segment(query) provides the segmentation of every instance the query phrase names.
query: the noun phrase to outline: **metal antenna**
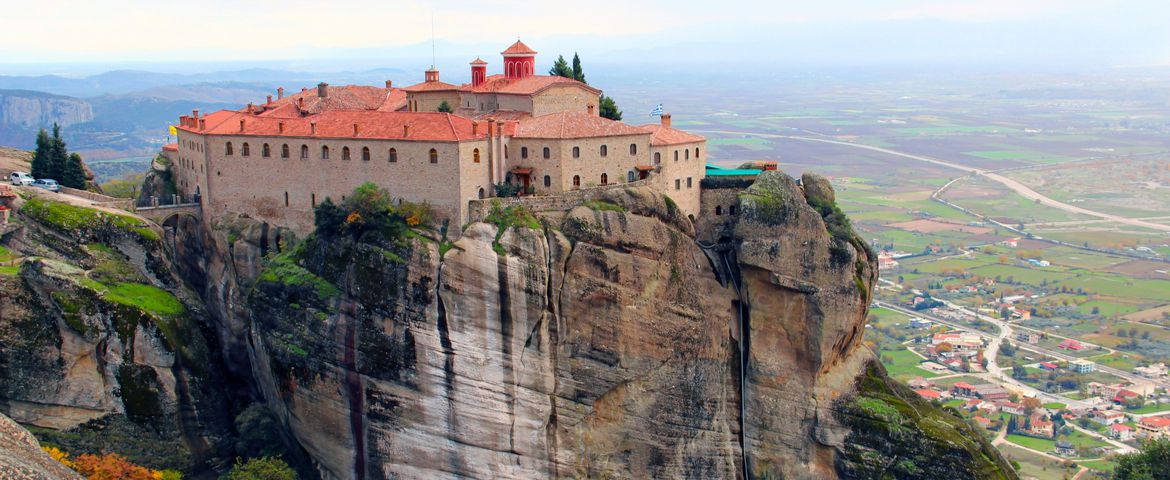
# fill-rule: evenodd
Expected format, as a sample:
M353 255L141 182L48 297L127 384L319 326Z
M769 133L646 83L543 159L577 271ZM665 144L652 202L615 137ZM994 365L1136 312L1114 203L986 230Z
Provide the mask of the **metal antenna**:
M432 63L431 68L434 69L436 61L435 46L435 36L434 19L434 15L432 11L431 25L432 29Z

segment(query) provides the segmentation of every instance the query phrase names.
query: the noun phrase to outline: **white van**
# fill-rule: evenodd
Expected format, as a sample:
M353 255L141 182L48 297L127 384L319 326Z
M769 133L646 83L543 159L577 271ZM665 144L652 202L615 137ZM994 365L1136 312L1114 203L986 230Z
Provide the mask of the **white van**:
M15 171L11 173L10 178L12 185L31 185L36 181L30 174L26 172Z

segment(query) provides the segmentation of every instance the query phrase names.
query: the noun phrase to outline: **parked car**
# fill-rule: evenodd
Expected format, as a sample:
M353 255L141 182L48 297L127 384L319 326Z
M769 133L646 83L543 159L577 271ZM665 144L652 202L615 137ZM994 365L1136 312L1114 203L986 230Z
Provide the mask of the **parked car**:
M57 192L60 190L60 187L56 180L50 179L37 179L32 185L35 187L43 188L50 191Z
M31 185L36 181L30 174L26 172L15 171L10 174L10 180L13 185Z

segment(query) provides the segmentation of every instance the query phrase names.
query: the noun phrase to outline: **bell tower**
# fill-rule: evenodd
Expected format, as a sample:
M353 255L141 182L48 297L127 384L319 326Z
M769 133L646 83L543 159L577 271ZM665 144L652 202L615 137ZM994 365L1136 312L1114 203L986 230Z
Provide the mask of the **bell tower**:
M477 57L475 60L470 63L471 67L471 78L473 87L478 86L484 82L486 78L486 70L487 62Z
M517 41L500 54L503 56L505 77L509 79L521 79L535 75L535 57L538 52L533 50L519 40Z

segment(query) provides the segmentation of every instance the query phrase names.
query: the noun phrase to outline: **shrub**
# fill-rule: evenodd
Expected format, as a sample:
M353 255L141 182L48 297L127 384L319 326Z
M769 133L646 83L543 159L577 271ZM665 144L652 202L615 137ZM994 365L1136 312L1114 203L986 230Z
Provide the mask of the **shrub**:
M296 480L297 476L294 470L287 465L283 460L275 457L252 458L245 462L238 458L232 469L226 476L226 480Z
M321 238L326 239L336 235L350 235L355 241L367 234L374 233L388 239L399 238L411 227L428 227L433 220L432 208L427 203L415 203L399 201L397 206L389 192L368 182L356 188L351 195L339 205L328 198L314 209L316 230Z

